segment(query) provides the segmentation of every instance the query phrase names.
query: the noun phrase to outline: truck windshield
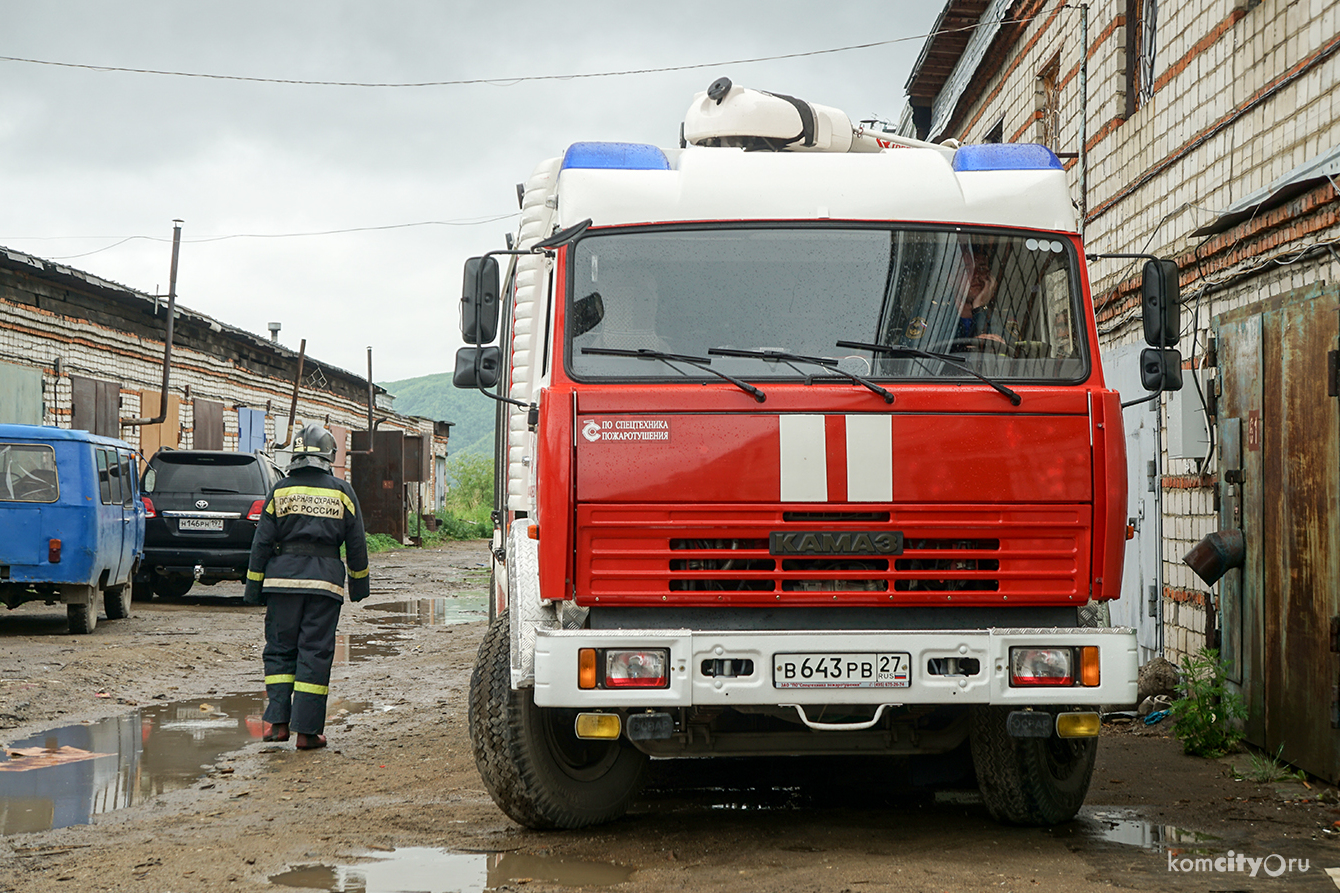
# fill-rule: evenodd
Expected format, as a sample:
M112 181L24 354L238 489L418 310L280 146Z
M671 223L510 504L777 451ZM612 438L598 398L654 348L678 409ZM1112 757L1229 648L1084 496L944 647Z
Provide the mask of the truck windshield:
M790 364L747 352L778 351L837 360L836 369L876 379L970 379L966 366L999 381L1077 381L1087 377L1088 363L1079 299L1078 259L1071 243L1061 236L971 229L847 227L823 226L709 227L588 234L574 248L567 313L568 368L578 380L683 379L663 364L582 349L647 350L712 357L711 369L749 380L851 380L814 365ZM957 365L903 353L837 347L840 340L954 355Z

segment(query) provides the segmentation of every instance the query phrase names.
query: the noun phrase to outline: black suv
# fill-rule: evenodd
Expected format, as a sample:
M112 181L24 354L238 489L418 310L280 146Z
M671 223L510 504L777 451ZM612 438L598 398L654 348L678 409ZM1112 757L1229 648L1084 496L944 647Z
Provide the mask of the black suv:
M264 454L221 451L162 449L151 458L143 476L142 487L146 511L145 552L135 582L135 596L182 597L198 582L208 585L224 580L245 579L252 540L270 489L282 476Z

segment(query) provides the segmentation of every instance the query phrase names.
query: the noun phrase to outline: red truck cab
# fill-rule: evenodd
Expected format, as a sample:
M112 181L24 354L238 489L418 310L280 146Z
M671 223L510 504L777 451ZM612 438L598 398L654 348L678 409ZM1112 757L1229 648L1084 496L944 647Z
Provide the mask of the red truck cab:
M1102 603L1119 595L1126 513L1124 449L1118 395L1104 385L1084 258L1063 169L1043 146L943 146L886 140L870 151L757 151L710 136L677 151L636 144L580 143L538 169L524 190L522 227L500 292L482 261L467 266L463 331L475 345L491 341L485 306L497 294L504 310L501 346L466 347L457 357L457 386L501 387L494 615L471 686L471 730L481 775L504 812L528 827L576 827L617 817L636 793L648 757L786 754L971 754L988 808L1003 822L1048 823L1071 819L1084 800L1096 745L1098 705L1133 702L1137 667L1134 633L1104 627Z

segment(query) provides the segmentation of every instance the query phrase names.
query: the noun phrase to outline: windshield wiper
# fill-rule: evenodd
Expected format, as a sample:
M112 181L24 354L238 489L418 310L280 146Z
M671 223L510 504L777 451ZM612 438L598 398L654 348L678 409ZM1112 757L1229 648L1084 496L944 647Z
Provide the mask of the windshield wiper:
M1021 396L1011 389L983 375L968 365L950 355L935 353L915 348L848 341L838 341L835 346L878 352L894 358L913 358L938 360L968 373L996 390L1009 399L1012 405L1018 406L1021 402Z
M629 349L583 347L580 353L587 354L618 356L657 360L664 362L682 373L682 371L673 366L673 362L681 362L695 367L725 380L753 396L758 403L766 401L766 394L760 389L748 383L710 367L711 358L674 354L647 348Z
M714 355L740 357L784 362L790 365L794 362L808 363L822 366L827 370L863 386L882 397L887 404L894 403L894 394L865 378L838 368L839 361L831 358L802 355L775 349L752 349L748 350L729 348L709 348L707 354ZM806 375L807 383L812 377Z

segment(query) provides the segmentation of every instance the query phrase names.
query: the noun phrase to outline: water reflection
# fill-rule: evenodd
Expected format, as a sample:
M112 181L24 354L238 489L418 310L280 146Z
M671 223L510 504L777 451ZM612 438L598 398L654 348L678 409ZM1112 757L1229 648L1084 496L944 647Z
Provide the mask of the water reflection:
M441 626L486 620L488 615L487 596L486 592L474 590L451 597L437 597L378 603L366 606L370 609L392 615L382 618L373 618L375 622L385 626L407 625L430 626Z
M1097 811L1086 808L1075 821L1052 829L1053 836L1065 839L1079 839L1088 841L1117 844L1158 851L1169 850L1189 852L1197 852L1197 846L1221 840L1215 836L1145 819L1127 810Z
M396 893L413 890L417 893L477 893L513 882L541 881L568 886L599 886L617 884L628 880L637 869L620 865L516 853L464 854L423 847L408 847L386 854L369 854L369 861L356 865L315 865L303 866L270 877L271 884L339 893Z
M265 696L259 692L161 704L87 724L66 726L10 743L0 761L0 834L9 835L89 823L96 815L127 807L157 795L191 786L221 755L262 737ZM357 712L365 706L334 697L328 704L328 715Z

